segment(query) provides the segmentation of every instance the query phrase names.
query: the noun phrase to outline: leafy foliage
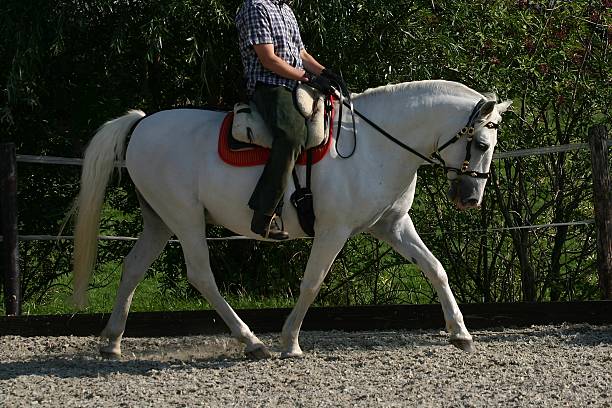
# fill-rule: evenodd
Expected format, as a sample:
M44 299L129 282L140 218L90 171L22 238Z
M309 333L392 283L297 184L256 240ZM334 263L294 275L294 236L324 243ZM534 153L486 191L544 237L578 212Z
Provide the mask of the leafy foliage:
M309 53L343 73L352 90L357 92L386 83L435 78L456 80L476 89L515 99L515 113L504 120L501 150L585 142L588 127L599 122L609 126L612 95L610 44L612 38L611 1L522 0L499 2L486 1L356 0L352 2L295 0L293 4ZM97 126L135 106L148 112L183 105L230 107L238 99L241 70L233 18L241 0L151 0L88 0L34 1L4 0L0 6L0 124L0 141L15 141L19 153L78 157ZM447 268L452 285L461 301L492 301L586 299L596 297L597 285L594 270L594 229L590 226L484 232L492 228L525 226L592 218L589 155L577 152L497 161L482 212L456 213L444 199L445 179L427 169L422 171L413 217L427 244ZM436 296L417 270L384 245L360 235L343 249L321 294L321 303L339 304L403 302L430 302ZM234 241L211 243L212 262L218 282L225 292L292 298L298 290L309 247L308 241L277 245ZM78 189L78 168L19 165L19 227L22 234L55 234ZM59 276L69 273L70 243L22 243L25 296L40 299ZM129 177L123 177L110 191L101 229L107 234L136 236L140 227L137 205ZM183 260L178 246L169 246L151 270L163 289L185 297L194 295L184 278ZM117 260L129 250L130 245L108 241L101 247L100 262ZM228 232L212 229L213 237Z

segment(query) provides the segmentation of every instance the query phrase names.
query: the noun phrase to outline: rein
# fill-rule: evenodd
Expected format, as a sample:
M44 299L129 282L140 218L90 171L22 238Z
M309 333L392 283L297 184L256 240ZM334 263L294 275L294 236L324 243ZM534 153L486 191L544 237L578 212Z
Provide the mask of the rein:
M399 146L424 160L433 165L439 165L439 163L432 160L399 140L391 135L356 109L352 108L354 109L354 113L362 119L372 127L384 136Z
M354 108L349 92L345 89L341 89L340 96L340 109L338 117L338 125L336 141L336 150L341 158L348 158L354 153L356 146L356 128L354 115L358 116L381 134L394 143L422 159L432 165L444 168L445 172L454 171L458 176L465 175L475 178L481 178L488 179L490 174L473 171L468 170L471 157L471 147L473 139L475 121L482 107L486 101L482 98L473 109L467 122L465 127L448 141L436 150L428 157L417 151L394 137L360 112ZM353 136L355 141L352 152L347 156L343 156L338 152L337 145L340 135L342 115L342 105L346 106L351 110L353 125ZM440 152L457 141L464 136L467 138L466 155L461 167L461 169L447 166L445 162L441 157ZM346 92L349 97L345 99L342 95ZM433 157L437 161L432 160Z

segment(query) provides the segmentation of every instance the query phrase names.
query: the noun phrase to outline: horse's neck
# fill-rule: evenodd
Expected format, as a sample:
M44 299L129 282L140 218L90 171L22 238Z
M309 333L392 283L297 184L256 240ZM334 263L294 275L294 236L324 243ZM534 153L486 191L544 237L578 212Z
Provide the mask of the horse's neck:
M382 91L367 92L355 99L356 108L392 135L424 155L428 156L436 149L438 141L448 139L463 126L469 114L469 109L478 99L478 94L468 88L458 84L442 81L425 81L412 87L407 84L385 87ZM395 150L404 150L394 143L387 141L386 147ZM454 92L439 90L445 86ZM419 161L423 160L415 157Z
M469 94L456 96L441 92L430 92L426 89L405 89L401 87L366 93L355 98L355 108L361 113L391 135L426 157L433 153L439 140L446 140L454 135L464 124L466 113L476 96ZM412 175L425 160L388 139L363 120L358 120L357 148L355 153L358 172L373 179L383 180L393 194L404 191L412 179ZM351 127L350 115L345 108L343 122L346 130L340 151L345 154L350 150L347 145L353 143L349 136Z

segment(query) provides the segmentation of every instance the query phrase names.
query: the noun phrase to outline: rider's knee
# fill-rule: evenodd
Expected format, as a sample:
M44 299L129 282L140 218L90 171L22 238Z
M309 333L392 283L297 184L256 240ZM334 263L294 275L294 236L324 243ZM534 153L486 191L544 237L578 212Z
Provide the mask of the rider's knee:
M303 136L292 133L285 133L282 137L277 143L283 145L285 150L299 152L305 147L305 139Z

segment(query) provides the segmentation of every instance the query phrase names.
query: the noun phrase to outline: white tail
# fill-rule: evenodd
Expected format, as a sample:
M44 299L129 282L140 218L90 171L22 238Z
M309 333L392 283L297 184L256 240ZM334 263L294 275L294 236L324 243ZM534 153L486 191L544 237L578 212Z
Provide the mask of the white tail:
M115 162L123 160L125 148L125 141L133 125L145 115L141 110L130 110L127 114L104 124L93 137L85 152L82 172L80 193L76 204L78 213L75 234L73 261L74 286L73 301L77 307L82 308L87 304L86 292L90 276L95 264L97 253L97 238L99 229L100 215L106 188L115 166Z

